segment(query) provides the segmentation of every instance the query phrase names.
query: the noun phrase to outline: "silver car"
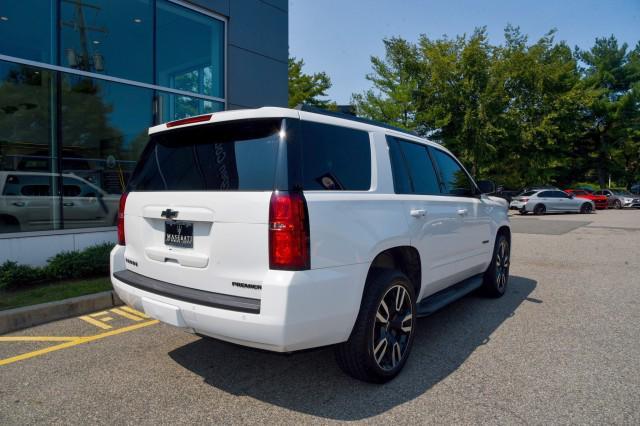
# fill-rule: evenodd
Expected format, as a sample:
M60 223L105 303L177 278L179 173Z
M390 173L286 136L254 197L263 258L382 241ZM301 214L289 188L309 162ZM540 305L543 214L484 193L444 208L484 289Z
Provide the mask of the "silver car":
M53 229L55 219L54 211L60 209L60 196L53 193L52 180L57 179L57 175L42 172L2 171L0 175L0 233L47 230ZM62 173L62 212L66 227L70 228L89 227L104 227L116 225L119 199L119 195L109 194L94 184L76 175L69 173Z
M640 196L635 195L625 190L613 189L605 189L594 192L594 195L605 195L608 199L609 207L613 208L620 209L627 207L631 207L640 208Z
M526 214L531 212L537 215L541 215L546 213L577 212L585 214L592 213L595 209L595 205L593 201L582 198L578 198L561 190L531 190L523 193L513 198L510 204L510 209L518 210L522 214Z

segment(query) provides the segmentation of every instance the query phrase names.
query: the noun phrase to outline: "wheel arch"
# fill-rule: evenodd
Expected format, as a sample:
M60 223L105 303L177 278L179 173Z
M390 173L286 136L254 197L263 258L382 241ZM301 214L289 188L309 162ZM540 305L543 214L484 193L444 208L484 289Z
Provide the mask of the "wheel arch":
M422 275L420 254L416 248L412 246L406 245L404 246L398 246L389 248L382 251L375 256L371 264L367 273L364 290L366 290L367 285L371 282L371 278L381 269L395 269L404 273L409 279L413 287L416 298L420 293Z

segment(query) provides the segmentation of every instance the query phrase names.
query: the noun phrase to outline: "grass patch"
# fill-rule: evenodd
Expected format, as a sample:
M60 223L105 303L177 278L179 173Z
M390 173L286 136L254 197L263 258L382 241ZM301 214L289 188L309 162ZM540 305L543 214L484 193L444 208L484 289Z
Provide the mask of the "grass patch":
M84 295L92 294L113 289L112 285L109 277L101 277L88 279L68 280L33 286L26 287L10 291L0 290L0 310L4 310L8 309L61 300Z

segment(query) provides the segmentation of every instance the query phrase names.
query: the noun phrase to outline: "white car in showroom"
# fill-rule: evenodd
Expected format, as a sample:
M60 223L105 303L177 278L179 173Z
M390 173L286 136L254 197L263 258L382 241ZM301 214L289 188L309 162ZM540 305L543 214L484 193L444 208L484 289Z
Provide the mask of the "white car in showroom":
M407 361L417 329L416 320L477 289L494 298L505 294L509 275L511 235L506 201L489 195L494 190L492 182L475 182L457 159L444 147L403 131L346 115L278 108L219 112L171 122L150 128L150 139L119 204L118 243L111 253L111 279L122 301L158 320L198 334L269 351L289 352L334 344L339 367L355 378L380 384L396 376Z

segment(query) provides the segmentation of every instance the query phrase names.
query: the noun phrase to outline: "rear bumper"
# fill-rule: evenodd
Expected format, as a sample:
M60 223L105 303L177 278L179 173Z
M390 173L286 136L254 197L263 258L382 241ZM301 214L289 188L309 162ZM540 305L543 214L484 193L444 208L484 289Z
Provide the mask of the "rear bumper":
M205 292L201 295L186 288L168 283L156 282L157 286L144 286L127 279L132 277L138 279L141 275L134 276L124 273L124 247L116 246L111 253L111 280L118 295L127 304L160 321L200 334L247 346L279 352L286 352L334 344L348 339L359 310L368 264L360 264L331 268L303 271L268 271L262 284L260 299L236 300L241 298ZM237 302L243 302L245 307L258 306L259 313L252 313L250 309L237 310ZM198 297L208 295L214 297L208 302ZM167 289L180 292L173 293Z

